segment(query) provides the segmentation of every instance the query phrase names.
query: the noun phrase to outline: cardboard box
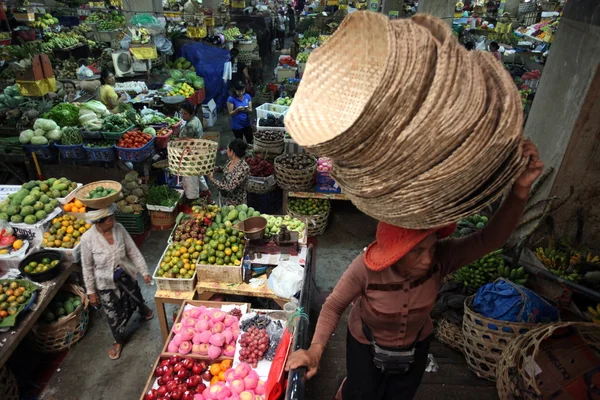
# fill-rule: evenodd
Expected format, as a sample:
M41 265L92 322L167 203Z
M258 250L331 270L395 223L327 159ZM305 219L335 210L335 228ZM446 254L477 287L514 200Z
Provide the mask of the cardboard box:
M296 76L297 68L293 67L289 68L281 67L277 67L276 70L276 77L278 82L280 82L286 79L291 78L296 78Z
M203 104L202 107L202 112L203 116L207 121L207 126L210 127L214 126L216 122L217 118L217 109L216 104L214 100L210 100L207 104Z
M337 194L342 193L341 187L334 181L334 185L326 184L317 184L315 191L318 193L333 193Z

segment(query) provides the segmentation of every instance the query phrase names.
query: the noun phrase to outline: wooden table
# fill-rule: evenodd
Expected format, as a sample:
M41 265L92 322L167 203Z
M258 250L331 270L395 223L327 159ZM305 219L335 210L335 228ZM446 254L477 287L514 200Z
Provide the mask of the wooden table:
M33 309L26 312L24 316L19 317L15 326L6 332L0 333L0 344L3 344L0 348L0 366L4 365L9 358L26 335L37 321L50 302L68 279L72 272L78 272L80 268L79 264L69 263L62 263L60 267L62 272L55 278L49 281L39 283L42 287Z
M194 300L196 291L183 292L179 291L157 290L154 297L156 306L161 333L163 337L163 341L166 341L169 333L169 329L164 304L166 303L180 305L185 300Z
M222 283L207 281L199 281L196 286L199 300L208 300L215 294L221 294L236 295L254 297L267 298L272 299L282 308L285 303L289 302L289 300L278 296L268 287L266 274L259 277L265 280L265 283L259 287L254 287L247 283L233 284Z

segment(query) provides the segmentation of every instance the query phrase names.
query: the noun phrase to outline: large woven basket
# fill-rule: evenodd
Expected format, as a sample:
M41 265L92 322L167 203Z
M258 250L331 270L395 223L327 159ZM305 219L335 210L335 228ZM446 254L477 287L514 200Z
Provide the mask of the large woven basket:
M473 295L465 300L464 315L463 319L462 332L464 339L463 349L468 366L479 377L492 381L496 381L496 368L501 356L503 350L507 347L510 342L518 336L544 325L540 324L509 322L497 320L485 317L472 310Z
M75 310L64 318L51 324L36 323L27 336L29 345L35 350L42 353L52 353L61 351L69 348L79 341L84 335L87 329L89 317L88 310L88 300L84 290L80 286L73 284L66 284L60 289L74 294L80 297L82 302Z
M8 366L6 364L0 367L0 399L5 400L19 400L19 389L17 381L14 375Z
M457 325L442 317L443 318L439 319L437 327L435 331L435 335L438 340L451 348L460 352L464 354L464 338L461 326Z
M257 92L253 98L253 104L256 106L266 103L272 103L274 99L274 95L273 92L269 91L265 92L259 91L261 92Z
M183 140L171 141L168 145L168 151L169 169L172 174L180 176L198 176L211 174L215 166L218 143L212 140L196 139L185 139Z
M276 180L275 180L273 174L268 177L250 177L247 184L247 192L252 193L259 194L263 194L268 193L274 190L277 186Z
M118 181L104 180L100 180L80 187L75 194L76 198L89 208L99 209L108 207L116 201L119 197L123 186ZM112 194L103 198L93 199L86 199L87 195L93 190L97 188L99 185L107 189L112 189L116 191Z
M575 329L581 338L583 343L589 345L593 353L600 357L600 349L598 345L600 341L600 325L592 323L576 322L564 322L545 325L532 330L512 341L503 352L497 368L497 387L499 398L503 400L513 399L536 400L549 397L543 397L540 388L544 382L539 380L532 372L537 370L536 357L544 351L541 347L544 341L553 337L563 336L567 329ZM581 393L581 398L598 399L597 385L594 390L590 383L590 398ZM595 390L595 397L591 392ZM561 367L558 363L557 369Z
M317 161L313 156L306 155L314 160L314 165L310 168L302 170L296 170L288 168L282 165L278 160L286 155L281 155L274 159L274 163L275 175L278 186L285 190L294 191L311 189L310 188L314 185L315 181L317 166Z
M263 152L271 154L279 155L283 153L284 149L284 139L282 136L281 140L271 141L266 141L258 138L255 135L254 140L254 152L261 153Z
M318 236L323 234L327 228L330 208L328 208L326 212L320 214L308 216L296 213L291 210L287 209L287 214L294 218L302 219L307 218L308 219L307 224L307 233L309 237Z

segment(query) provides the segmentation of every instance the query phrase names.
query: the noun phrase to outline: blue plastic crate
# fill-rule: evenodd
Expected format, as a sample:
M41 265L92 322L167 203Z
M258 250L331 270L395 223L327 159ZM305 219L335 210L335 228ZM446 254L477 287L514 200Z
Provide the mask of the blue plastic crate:
M52 161L57 159L57 153L54 149L54 147L52 144L42 145L35 145L27 144L22 146L24 147L26 153L30 155L33 153L35 153L38 159L41 160Z
M142 162L151 157L155 154L154 142L155 138L153 136L152 139L143 146L143 147L135 149L123 148L115 145L119 159L123 161L138 162Z
M115 146L105 147L88 147L84 145L83 147L89 161L104 162L110 162L114 161L115 157Z
M72 159L81 160L86 158L86 154L83 147L83 144L71 145L65 145L55 144L55 145L59 152L60 157L64 159Z

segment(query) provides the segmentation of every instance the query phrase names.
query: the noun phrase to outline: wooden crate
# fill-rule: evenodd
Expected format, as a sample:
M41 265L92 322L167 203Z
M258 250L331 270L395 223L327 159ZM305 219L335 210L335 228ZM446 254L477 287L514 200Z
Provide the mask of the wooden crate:
M213 301L185 300L182 304L176 319L174 325L180 322L186 305L196 306L194 307L204 306L208 308L220 308L224 305L230 305L245 306L247 307L246 312L250 312L250 304L248 303L225 302ZM170 357L174 355L191 358L197 360L202 360L213 363L228 359L233 360L233 357L229 357L223 356L215 360L211 360L208 356L204 356L190 353L186 355L182 355L177 353L171 353L167 351L168 344L172 339L174 335L171 329L161 352L161 358Z

